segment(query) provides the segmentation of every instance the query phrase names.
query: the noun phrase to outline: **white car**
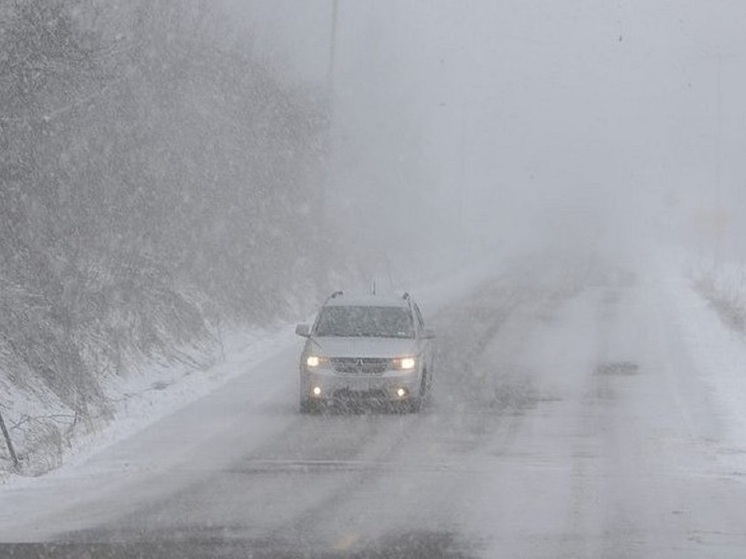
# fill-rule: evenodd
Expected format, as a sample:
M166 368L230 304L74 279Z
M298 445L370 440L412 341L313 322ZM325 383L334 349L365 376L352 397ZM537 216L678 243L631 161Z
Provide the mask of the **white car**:
M371 295L347 295L337 292L330 296L321 308L313 325L299 324L295 332L307 339L301 356L300 367L300 409L304 414L321 408L323 404L369 401L418 412L429 393L434 357L434 332L426 327L420 309L408 294L397 296Z

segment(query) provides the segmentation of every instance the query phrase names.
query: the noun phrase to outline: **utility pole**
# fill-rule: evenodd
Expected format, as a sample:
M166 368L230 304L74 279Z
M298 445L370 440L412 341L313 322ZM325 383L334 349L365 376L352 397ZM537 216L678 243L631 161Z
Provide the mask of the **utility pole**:
M708 53L707 58L714 59L716 65L715 69L716 75L716 119L715 142L715 196L713 218L713 222L715 238L714 256L713 260L715 267L719 266L723 257L724 247L724 239L730 223L730 214L725 208L725 200L723 184L723 120L724 116L723 81L723 64L724 60L740 58L740 53L725 53L719 49L714 53Z
M325 149L326 168L325 173L326 183L322 192L321 207L324 223L331 215L330 202L334 196L335 173L333 168L334 164L334 143L335 101L335 73L337 46L337 35L339 4L338 0L332 0L331 13L328 59L327 74L327 88L326 92L328 105L328 116L327 137Z
M332 7L330 33L330 45L327 78L328 81L327 86L328 94L333 107L334 85L337 43L337 25L339 6L339 0L332 0Z
M466 161L467 159L467 132L466 101L462 96L460 108L460 121L459 171L459 175L457 195L457 222L460 250L466 245L466 240L464 218L464 188L467 177Z

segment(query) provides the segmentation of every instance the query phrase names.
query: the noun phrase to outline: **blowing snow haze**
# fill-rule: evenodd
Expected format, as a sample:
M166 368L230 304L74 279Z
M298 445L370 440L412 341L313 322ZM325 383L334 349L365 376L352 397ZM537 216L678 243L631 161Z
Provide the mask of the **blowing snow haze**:
M740 2L626 1L527 2L523 1L263 0L105 2L101 0L26 0L0 4L0 278L3 282L0 352L8 383L49 387L58 413L107 414L96 371L120 373L183 344L203 345L226 319L257 325L303 314L339 284L364 285L373 278L398 286L477 260L504 260L506 255L544 250L630 256L662 238L718 259L743 255L746 118L742 24L746 7ZM23 396L9 406L20 411L37 398Z
M350 233L371 246L383 243L393 247L417 241L421 246L508 245L526 248L550 242L568 246L604 238L612 248L647 243L650 235L663 233L710 250L714 215L727 208L727 249L739 250L744 169L744 95L742 23L746 9L740 2L659 1L499 2L339 1L333 81L333 201L343 223L358 225ZM324 87L327 81L332 2L323 0L237 3L233 4L259 31L255 47L284 73Z
M437 559L443 557L744 557L746 488L746 156L745 0L7 0L0 0L0 555L18 557L397 557Z

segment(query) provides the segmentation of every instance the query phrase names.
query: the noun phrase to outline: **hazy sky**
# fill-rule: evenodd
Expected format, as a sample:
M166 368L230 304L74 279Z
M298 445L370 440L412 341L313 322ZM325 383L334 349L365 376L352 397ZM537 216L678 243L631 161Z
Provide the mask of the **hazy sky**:
M708 237L709 216L727 207L727 232L734 240L743 236L739 218L746 200L746 104L745 51L746 2L739 0L575 0L571 2L512 0L339 0L337 51L334 67L335 137L335 197L351 222L367 225L364 237L370 242L405 241L425 235L429 240L454 239L487 242L519 238L539 242L546 238L572 243L584 238L611 235L615 242L641 234L643 222L689 237ZM289 79L324 87L328 77L331 0L230 0L235 10L252 22L256 50Z

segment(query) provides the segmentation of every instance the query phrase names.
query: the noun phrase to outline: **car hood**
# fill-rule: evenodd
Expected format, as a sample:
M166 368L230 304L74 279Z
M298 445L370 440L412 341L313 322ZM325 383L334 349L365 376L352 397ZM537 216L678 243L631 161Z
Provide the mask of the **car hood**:
M411 355L415 354L416 344L415 339L351 337L315 337L311 340L325 357L335 357L388 358Z

